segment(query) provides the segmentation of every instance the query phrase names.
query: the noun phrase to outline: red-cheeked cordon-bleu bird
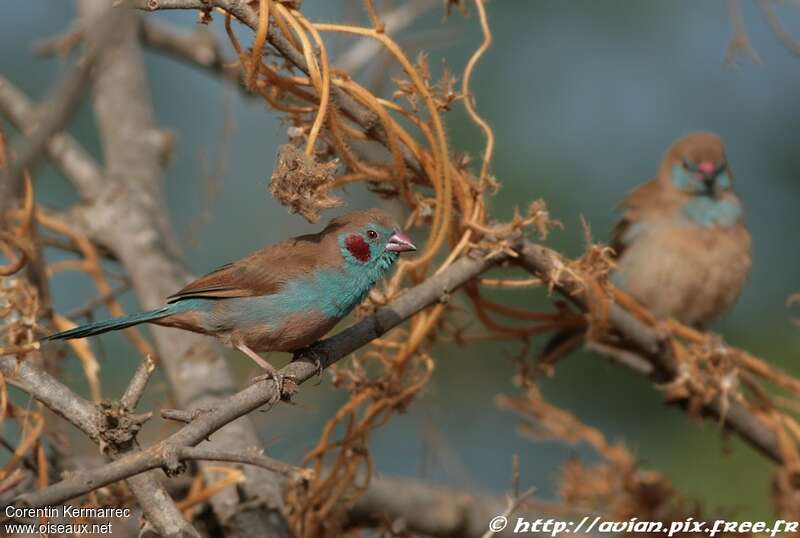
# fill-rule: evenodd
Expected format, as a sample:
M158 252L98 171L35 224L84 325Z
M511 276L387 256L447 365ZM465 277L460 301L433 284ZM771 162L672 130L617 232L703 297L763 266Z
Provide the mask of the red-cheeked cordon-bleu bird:
M659 319L672 318L685 324L702 327L732 307L739 295L751 267L751 238L744 221L742 205L733 188L733 179L722 142L718 136L707 132L694 132L680 139L670 147L661 163L657 177L635 188L622 203L623 217L614 230L612 245L617 257L617 265L611 276L612 282L633 297Z
M273 351L295 352L309 346L323 336L365 298L369 291L390 269L401 253L417 249L394 220L378 209L348 213L332 220L321 232L288 239L266 247L246 257L222 267L192 282L170 297L163 308L85 325L48 336L49 340L83 338L144 323L151 323L214 336L250 357L274 379L280 393L283 381L273 366L257 353Z

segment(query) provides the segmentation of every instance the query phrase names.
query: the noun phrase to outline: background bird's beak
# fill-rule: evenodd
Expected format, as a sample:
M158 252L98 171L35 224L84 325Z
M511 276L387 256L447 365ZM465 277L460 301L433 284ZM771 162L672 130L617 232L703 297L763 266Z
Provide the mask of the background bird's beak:
M697 172L704 185L706 192L710 195L714 195L716 192L716 180L720 170L715 163L708 161L702 161L697 166Z
M710 161L701 161L697 166L697 170L705 176L715 175L717 171L717 166L714 162Z
M398 231L394 231L390 237L386 248L387 251L398 252L416 251L415 245L411 242L410 238L402 232Z

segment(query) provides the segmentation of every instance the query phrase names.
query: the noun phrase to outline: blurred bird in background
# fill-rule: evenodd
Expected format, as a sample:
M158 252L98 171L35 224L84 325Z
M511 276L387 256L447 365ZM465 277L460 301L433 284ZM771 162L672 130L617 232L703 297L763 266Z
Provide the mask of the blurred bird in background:
M387 274L401 252L417 250L394 220L378 209L347 213L334 219L321 232L289 239L264 248L242 259L226 265L196 280L168 298L167 306L155 310L93 323L48 336L48 340L83 338L144 323L151 323L214 336L245 354L263 368L282 391L282 378L271 364L259 356L258 352L280 351L293 352L303 349L321 338L362 301L377 281Z
M738 297L751 267L751 238L744 222L742 206L733 189L733 179L720 138L709 132L696 132L681 138L670 147L661 163L657 177L635 188L620 205L624 215L614 230L611 244L617 256L617 266L610 278L618 287L632 296L659 319L672 318L688 325L702 327L732 307Z
M741 291L751 266L751 238L744 221L742 205L733 188L733 179L722 142L717 135L707 132L694 132L676 141L667 151L660 165L657 177L636 187L620 204L623 215L613 231L611 245L615 253L616 266L609 278L617 287L630 295L658 319L673 319L700 329L734 305ZM572 329L559 332L548 341L539 356L541 362L546 363L568 352L579 344L581 330Z

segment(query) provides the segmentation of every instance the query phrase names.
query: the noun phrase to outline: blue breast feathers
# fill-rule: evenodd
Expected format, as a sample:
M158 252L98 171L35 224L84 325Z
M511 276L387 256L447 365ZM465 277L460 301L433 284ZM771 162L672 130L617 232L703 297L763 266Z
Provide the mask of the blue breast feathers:
M710 228L716 226L725 227L729 227L738 223L742 216L742 209L738 200L716 200L706 196L698 196L685 203L683 209L683 213L692 221L704 227Z
M300 313L318 313L329 319L339 319L345 316L364 299L369 291L391 266L396 253L386 253L390 258L383 261L379 259L369 266L344 264L342 269L325 269L319 270L305 278L288 282L279 292L266 296L234 298L219 301L206 305L214 311L209 313L220 328L226 326L248 326L274 323L288 316Z

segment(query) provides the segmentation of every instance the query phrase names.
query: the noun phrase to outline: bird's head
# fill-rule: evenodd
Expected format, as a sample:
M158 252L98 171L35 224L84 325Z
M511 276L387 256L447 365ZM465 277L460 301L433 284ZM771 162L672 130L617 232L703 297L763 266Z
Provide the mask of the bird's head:
M340 250L346 264L352 267L362 267L386 270L394 263L400 253L417 250L409 237L403 233L395 220L381 210L375 209L352 212L333 219L328 226L336 235Z
M707 132L694 132L680 139L671 146L663 160L660 172L660 177L662 181L691 196L702 196L716 199L732 188L732 180L725 154L724 146L721 140L717 135Z

